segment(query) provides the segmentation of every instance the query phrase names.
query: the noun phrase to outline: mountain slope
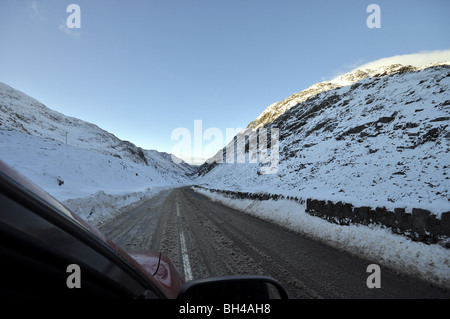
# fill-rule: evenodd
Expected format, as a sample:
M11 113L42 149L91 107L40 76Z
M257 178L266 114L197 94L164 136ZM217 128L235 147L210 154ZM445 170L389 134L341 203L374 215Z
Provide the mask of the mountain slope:
M69 117L50 109L43 104L21 92L10 87L0 81L0 129L4 130L21 132L40 137L68 144L75 147L97 151L104 154L131 160L133 162L147 165L163 158L166 165L161 172L169 170L175 173L184 173L189 175L193 173L193 168L183 162L181 165L176 165L172 160L156 151L147 151L127 141L121 140L112 134L91 123L83 121L73 117Z
M0 82L0 159L18 170L58 199L63 200L90 196L97 192L105 192L109 194L123 194L146 191L150 189L188 184L195 169L185 163L177 164L172 161L171 155L151 150L145 150L127 141L122 140L93 124L53 111L38 101Z
M330 82L321 83L270 106L240 134L245 134L257 128L279 128L279 165L276 174L261 174L261 164L204 164L200 169L199 183L216 188L246 191L261 191L321 199L346 201L358 205L384 205L388 207L424 207L437 213L450 210L450 125L450 67L446 62L423 68L415 68L411 66L394 65L372 70L358 71L346 74ZM222 157L222 150L216 154L215 159Z

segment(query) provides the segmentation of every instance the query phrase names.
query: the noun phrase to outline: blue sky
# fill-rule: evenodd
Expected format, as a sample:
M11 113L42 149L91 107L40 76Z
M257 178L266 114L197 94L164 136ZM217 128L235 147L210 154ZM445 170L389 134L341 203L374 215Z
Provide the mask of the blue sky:
M0 0L0 81L5 83L35 98L55 110L93 123L123 139L128 140L143 148L169 152L177 142L170 139L173 130L181 126L193 131L194 120L202 120L203 128L215 127L225 132L226 128L243 128L268 106L306 88L315 83L332 78L365 63L387 57L426 51L450 49L450 1L442 0L414 1L373 1L227 0L132 0L128 1ZM77 3L81 9L81 29L66 29L67 5ZM368 29L366 7L373 2L381 7L381 29Z

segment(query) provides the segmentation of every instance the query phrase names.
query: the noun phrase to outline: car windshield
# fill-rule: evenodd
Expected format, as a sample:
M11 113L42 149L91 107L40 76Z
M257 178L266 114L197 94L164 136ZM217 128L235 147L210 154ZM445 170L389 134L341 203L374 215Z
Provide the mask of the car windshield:
M256 1L79 1L63 3L32 0L28 1L3 1L0 5L0 160L42 189L110 241L129 254L163 287L209 278L244 275L272 278L281 284L291 299L450 298L450 88L449 3L442 1L379 1L375 3L330 1ZM257 281L254 286L266 286Z

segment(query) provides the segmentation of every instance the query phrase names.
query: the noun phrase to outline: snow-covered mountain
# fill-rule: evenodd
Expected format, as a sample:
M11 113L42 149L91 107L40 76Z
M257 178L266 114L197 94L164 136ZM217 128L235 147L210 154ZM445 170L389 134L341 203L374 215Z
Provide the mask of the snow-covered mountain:
M393 65L371 70L360 70L343 75L331 81L319 83L282 101L271 105L239 135L243 135L260 128L279 128L279 164L276 174L261 174L261 164L213 163L213 159L221 159L225 150L220 150L212 160L201 166L197 182L213 188L255 192L261 191L308 198L339 200L357 205L383 205L387 207L422 207L437 213L450 210L450 63L443 62L420 68L400 65Z
M50 109L43 104L21 92L12 88L5 84L0 82L0 129L5 130L21 132L67 144L79 148L93 150L122 159L127 159L139 164L152 165L154 166L163 164L163 167L158 168L161 173L172 172L178 174L180 173L189 175L193 173L193 168L183 161L180 165L175 164L171 159L169 154L162 153L155 151L144 150L130 142L121 140L112 134L91 123L83 121L73 117L69 117Z
M320 93L328 91L344 86L350 85L368 77L378 77L390 74L407 72L415 69L410 66L405 66L398 64L388 66L375 69L357 70L342 75L330 81L326 81L315 84L300 92L294 94L282 101L274 103L268 107L253 121L246 127L248 128L257 129L266 125L272 122L282 114L291 108L298 105L306 100L319 94Z
M5 84L0 83L0 159L16 169L58 199L63 201L76 198L86 198L98 192L118 195L152 193L153 189L187 184L191 184L191 176L196 170L186 163L175 164L170 154L140 148L130 142L122 140L95 125L73 117L69 117L50 109L36 100Z

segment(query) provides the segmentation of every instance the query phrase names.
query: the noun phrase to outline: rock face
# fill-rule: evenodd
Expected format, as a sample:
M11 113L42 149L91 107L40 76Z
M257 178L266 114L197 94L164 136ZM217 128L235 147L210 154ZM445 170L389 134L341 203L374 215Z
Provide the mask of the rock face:
M385 207L391 210L404 207L410 214L412 208L423 208L437 215L450 210L450 172L449 168L450 140L450 65L446 63L438 63L420 69L410 66L394 65L377 69L352 72L330 82L319 83L282 101L271 105L240 134L244 135L262 128L269 130L275 128L279 130L279 169L273 174L261 174L261 163L231 164L209 162L200 167L198 182L213 188L252 192L262 191L300 197L349 203L356 207ZM226 152L225 148L215 155L218 159ZM247 147L237 152L249 152Z
M330 82L324 82L315 84L307 89L300 92L292 95L288 98L280 102L275 103L269 106L264 112L259 115L257 119L248 124L247 128L253 129L257 129L265 126L271 123L275 120L282 114L288 110L299 105L299 104L316 95L320 93L328 91L339 87L339 85L334 84Z
M387 75L403 73L416 70L416 68L409 66L405 66L398 64L387 66L374 70L369 69L365 70L358 70L343 75L331 81L327 81L315 84L308 88L298 93L293 94L288 98L282 101L274 103L258 116L258 118L250 123L247 128L257 129L265 126L271 123L275 120L282 114L293 107L295 107L312 97L324 92L344 86L350 85L368 77L378 77Z

